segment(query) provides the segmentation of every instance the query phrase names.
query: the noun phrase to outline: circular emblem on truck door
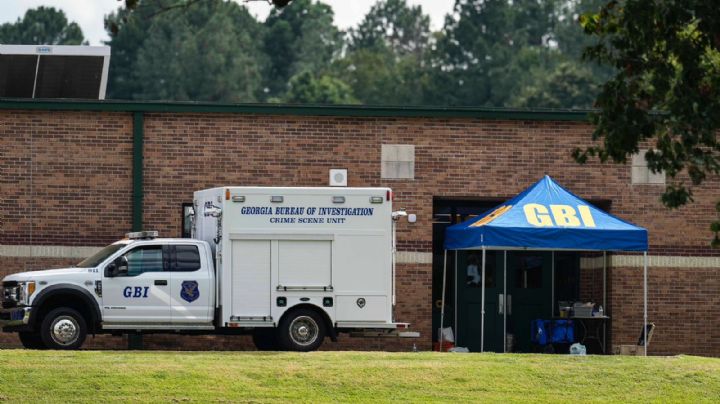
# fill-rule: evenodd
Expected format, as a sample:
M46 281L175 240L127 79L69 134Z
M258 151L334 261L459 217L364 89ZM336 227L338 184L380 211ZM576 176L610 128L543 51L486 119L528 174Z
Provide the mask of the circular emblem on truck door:
M366 302L367 301L363 298L358 298L356 302L359 308L363 308L365 306Z

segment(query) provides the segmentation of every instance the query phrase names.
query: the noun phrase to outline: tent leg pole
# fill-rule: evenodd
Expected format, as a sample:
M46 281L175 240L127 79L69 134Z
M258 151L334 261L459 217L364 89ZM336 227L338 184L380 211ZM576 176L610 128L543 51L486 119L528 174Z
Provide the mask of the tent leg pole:
M443 277L442 289L441 308L440 330L439 343L439 351L442 352L443 340L443 333L442 331L444 324L445 296L446 283L447 261L447 249L444 252Z
M608 317L607 296L607 252L603 251L603 304L603 315ZM608 353L607 352L607 332L606 328L607 322L602 320L603 334L603 346L604 354Z
M453 333L454 331L455 345L458 341L458 328L457 324L458 308L458 286L459 278L458 280L459 275L458 268L458 250L455 250L454 253L454 295L455 296L454 301L454 308L453 312L454 316L454 326Z
M484 331L485 309L485 279L486 257L486 251L483 247L482 254L482 273L481 271L482 276L481 283L482 283L481 298L482 302L481 303L481 352L484 352Z
M506 353L507 351L507 250L505 250L504 253L503 279L503 332L503 352Z
M643 319L644 325L643 331L644 341L644 356L647 356L647 320L648 316L647 312L648 302L648 263L647 250L644 253L644 270L643 275L644 313Z
M554 311L555 293L555 251L552 251L551 254L551 307L550 317L551 319L554 315Z

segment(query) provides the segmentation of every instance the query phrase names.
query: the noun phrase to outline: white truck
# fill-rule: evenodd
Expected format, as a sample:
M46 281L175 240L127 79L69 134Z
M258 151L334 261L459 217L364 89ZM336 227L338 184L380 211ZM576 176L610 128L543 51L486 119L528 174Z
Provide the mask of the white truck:
M192 238L158 238L156 232L129 233L126 239L113 243L71 268L17 273L3 278L1 322L5 332L18 332L21 342L27 348L78 349L88 334L161 333L199 334L251 334L258 349L316 350L327 336L335 341L339 332L379 335L399 335L408 324L394 322L394 234L396 221L403 216L414 222L414 215L392 211L392 191L387 188L314 188L222 187L195 192L192 213Z

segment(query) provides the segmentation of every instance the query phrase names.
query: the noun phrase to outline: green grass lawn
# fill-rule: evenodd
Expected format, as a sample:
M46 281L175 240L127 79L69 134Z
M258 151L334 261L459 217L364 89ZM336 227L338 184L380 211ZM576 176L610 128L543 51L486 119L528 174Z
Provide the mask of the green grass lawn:
M93 351L67 352L51 351L0 350L0 401L201 401L303 402L450 401L551 401L555 402L600 401L719 401L720 397L720 359L681 356L675 357L635 357L601 356L574 357L561 355L318 352L306 354L287 353L205 352L127 352Z

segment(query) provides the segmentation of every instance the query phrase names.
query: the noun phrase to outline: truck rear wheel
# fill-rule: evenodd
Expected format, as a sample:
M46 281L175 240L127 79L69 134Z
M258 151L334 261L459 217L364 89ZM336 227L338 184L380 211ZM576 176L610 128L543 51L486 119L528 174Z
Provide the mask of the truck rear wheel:
M41 326L41 337L46 347L50 349L69 350L79 349L86 337L87 333L87 327L86 322L82 315L74 309L63 307L51 311L43 318Z
M322 343L326 335L325 324L321 316L315 311L307 309L296 309L285 315L281 321L278 330L278 341L281 348L285 350L306 352L318 349Z
M24 348L29 349L45 349L46 347L40 336L40 334L35 332L19 332L18 336L19 336L20 341Z

